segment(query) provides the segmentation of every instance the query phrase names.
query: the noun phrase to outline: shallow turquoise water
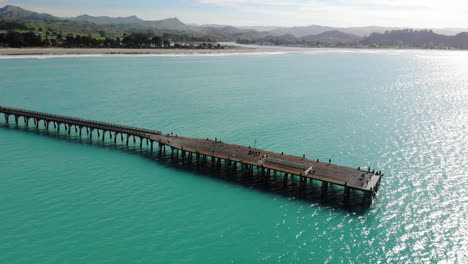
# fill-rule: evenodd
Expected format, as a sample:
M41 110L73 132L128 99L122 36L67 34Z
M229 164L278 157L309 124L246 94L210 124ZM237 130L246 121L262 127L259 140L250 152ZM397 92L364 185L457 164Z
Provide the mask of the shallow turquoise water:
M138 143L128 148L108 142L104 144L45 130L5 124L2 115L0 124L0 263L361 263L462 263L468 260L468 195L468 52L415 51L343 52L297 52L276 54L225 56L44 58L0 59L0 105L4 105L160 130L186 136L218 138L229 143L253 145L255 140L258 148L323 159L353 167L370 165L385 173L380 191L370 209L349 208L336 201L341 194L340 188L331 189L328 202L314 197L315 186L310 187L312 199L298 199L293 187L285 193L246 179L233 180L214 172L194 171L139 150Z

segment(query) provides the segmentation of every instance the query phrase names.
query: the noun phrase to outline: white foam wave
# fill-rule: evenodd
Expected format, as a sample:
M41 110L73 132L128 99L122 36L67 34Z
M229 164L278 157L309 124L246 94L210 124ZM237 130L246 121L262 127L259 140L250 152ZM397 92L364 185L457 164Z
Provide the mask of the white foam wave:
M0 55L0 60L11 59L44 59L67 58L88 58L111 57L218 57L241 56L255 56L276 55L280 55L288 53L284 51L261 51L257 52L237 52L215 53L171 53L149 54L89 54L48 54L20 55Z
M202 52L172 53L137 54L133 53L129 54L121 53L81 54L32 54L10 55L0 55L0 60L11 59L44 59L67 58L87 58L110 57L126 57L130 58L139 57L220 57L243 56L266 56L273 55L296 54L306 55L329 54L376 54L399 55L411 54L418 56L451 56L466 55L466 52L454 51L427 50L407 49L373 49L329 48L303 48L281 47L276 47L274 50L271 46L264 48L258 48L254 51L224 52L214 52L210 53Z

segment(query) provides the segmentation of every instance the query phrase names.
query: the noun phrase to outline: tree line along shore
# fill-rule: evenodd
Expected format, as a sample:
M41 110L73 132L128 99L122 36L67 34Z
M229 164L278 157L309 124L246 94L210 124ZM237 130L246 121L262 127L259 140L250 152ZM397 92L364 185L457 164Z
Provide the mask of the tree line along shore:
M373 33L364 37L358 37L337 31L331 31L311 36L300 37L296 37L292 35L271 36L266 36L262 38L254 39L240 39L237 43L246 44L273 45L305 47L350 48L392 48L409 49L413 48L424 49L443 49L447 50L454 49L468 49L468 33L464 31L453 36L449 36L438 34L431 30L426 29L422 30L404 29L399 30L388 30L382 33Z
M205 42L199 43L176 43L167 38L153 35L149 33L135 33L127 34L125 33L121 36L112 36L108 35L94 36L90 34L84 35L69 33L42 31L43 30L35 31L22 31L10 30L6 32L0 32L0 47L22 48L31 47L47 47L76 48L121 48L138 49L142 48L147 49L166 49L170 48L185 49L221 49L225 48L218 43Z
M225 47L216 42L210 40L205 42L178 42L173 40L169 34L156 35L152 32L143 32L125 33L118 35L101 32L97 34L80 34L68 33L28 28L24 24L13 21L0 21L0 48L29 48L33 47L52 48L111 48L118 49L167 49L171 48L182 49L224 49ZM468 33L460 33L454 36L448 36L437 34L429 30L410 30L406 29L388 31L384 33L373 33L367 37L359 39L348 38L345 42L341 33L337 32L328 32L316 38L301 39L291 36L271 36L253 40L239 39L235 42L243 44L275 45L279 46L345 48L412 48L435 49L468 49Z

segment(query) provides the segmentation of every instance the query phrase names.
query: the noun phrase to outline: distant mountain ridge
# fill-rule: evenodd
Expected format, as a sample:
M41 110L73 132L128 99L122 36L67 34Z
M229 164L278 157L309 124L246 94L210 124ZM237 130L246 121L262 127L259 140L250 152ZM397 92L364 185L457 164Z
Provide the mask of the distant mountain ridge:
M138 29L139 25L143 31L153 27L161 29L185 31L189 30L198 31L208 28L224 28L233 31L232 28L236 29L237 33L242 32L248 32L255 31L260 33L264 36L265 31L272 36L291 35L299 38L331 31L337 31L362 37L370 35L372 33L384 33L385 31L406 29L405 28L395 27L366 26L364 27L335 27L315 25L305 26L286 27L276 26L253 26L235 27L227 25L218 25L214 24L202 25L186 25L177 18L170 18L152 21L147 21L137 17L138 16L120 17L98 16L82 15L71 18L63 18L47 14L30 11L17 6L8 5L0 9L0 19L29 20L42 20L46 21L65 20L93 23L97 25L128 26L132 25L134 29ZM468 28L442 28L438 29L432 29L435 33L450 35L455 35L461 32L468 31Z
M98 16L82 15L77 17L71 18L71 20L76 21L83 21L90 22L94 23L98 25L137 25L155 27L163 29L186 30L190 28L190 27L181 22L178 18L169 18L160 20L152 21L146 21L141 19L136 16L122 17L118 17Z
M71 20L92 22L99 25L108 24L119 24L136 23L140 23L145 21L141 19L136 16L123 17L119 17L115 18L106 16L90 16L86 14L73 18L71 18Z
M180 21L178 18L174 17L175 18L169 18L160 20L152 21L144 21L143 24L147 26L152 26L163 29L182 30L189 30L193 28L189 26Z
M37 30L41 29L45 31L78 34L99 34L103 36L118 36L127 33L146 33L153 36L163 36L172 40L181 42L214 41L233 41L241 43L270 44L275 45L324 46L321 44L329 44L328 46L358 45L364 43L368 45L387 45L408 46L419 45L423 42L429 46L439 46L450 45L450 47L465 47L464 41L467 35L459 33L468 29L443 28L430 30L430 32L418 30L413 31L404 28L371 26L363 27L344 27L340 28L316 25L291 27L262 26L240 27L213 24L205 25L187 25L175 17L159 20L150 21L144 20L136 16L118 17L83 15L70 18L59 17L48 14L34 12L15 6L8 5L0 9L0 21L3 26L0 30L10 30L15 27L19 30L24 30L25 27ZM421 42L414 38L422 38Z
M310 35L302 37L302 40L308 42L314 42L333 43L338 43L336 42L344 43L358 42L361 38L359 36L342 32L337 30L331 30L314 35Z

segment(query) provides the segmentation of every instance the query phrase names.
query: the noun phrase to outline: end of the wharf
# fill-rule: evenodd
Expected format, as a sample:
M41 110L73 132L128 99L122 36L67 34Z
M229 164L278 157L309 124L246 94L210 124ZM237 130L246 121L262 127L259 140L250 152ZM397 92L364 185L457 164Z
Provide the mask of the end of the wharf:
M290 182L297 182L300 190L305 191L309 182L316 181L321 182L321 190L322 196L326 196L330 185L342 186L344 192L343 199L348 202L352 190L363 192L363 204L370 205L379 189L383 175L382 171L371 170L370 166L364 167L352 168L333 164L330 159L325 162L318 160L311 160L304 157L300 157L257 149L240 145L226 143L218 140L189 138L167 134L161 135L149 135L152 140L159 143L162 148L166 146L170 147L171 155L185 159L192 160L194 156L197 164L199 159L206 162L207 157L213 165L222 163L235 169L239 166L251 174L255 171L267 180L267 181L273 177L283 176L283 183L286 187Z

